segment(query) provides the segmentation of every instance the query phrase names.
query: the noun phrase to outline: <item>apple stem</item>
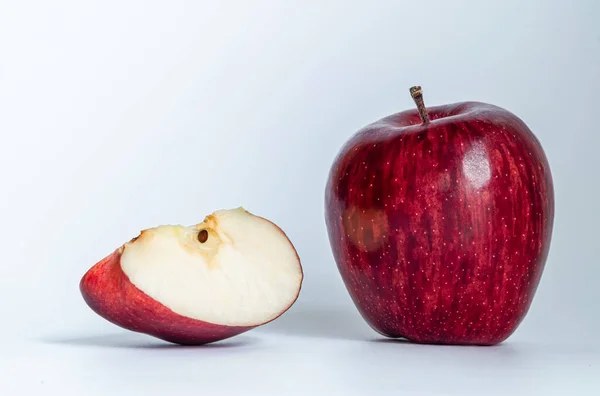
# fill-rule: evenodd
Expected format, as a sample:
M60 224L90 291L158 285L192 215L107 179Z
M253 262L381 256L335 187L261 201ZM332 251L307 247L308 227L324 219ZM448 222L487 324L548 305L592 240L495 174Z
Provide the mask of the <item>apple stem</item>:
M430 120L423 99L422 90L420 86L412 86L410 90L411 95L416 105L421 119L423 124L427 124Z

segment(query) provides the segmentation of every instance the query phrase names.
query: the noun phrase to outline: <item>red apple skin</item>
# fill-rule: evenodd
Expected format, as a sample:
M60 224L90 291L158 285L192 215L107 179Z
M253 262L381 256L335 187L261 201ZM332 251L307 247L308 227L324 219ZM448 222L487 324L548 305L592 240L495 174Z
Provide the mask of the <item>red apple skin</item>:
M523 122L507 110L480 102L464 102L428 108L430 123L423 124L416 109L391 115L360 130L346 143L334 161L327 183L325 197L326 224L334 258L349 294L363 317L374 330L388 337L402 337L417 343L491 345L504 341L515 331L527 313L541 278L550 246L554 215L553 184L549 165L539 141Z
M83 277L80 282L80 290L85 301L92 310L105 319L112 323L128 330L147 334L172 343L184 345L201 345L226 339L238 335L255 327L239 327L219 325L205 322L179 315L150 297L132 284L122 269L120 263L122 248L119 248L92 267Z

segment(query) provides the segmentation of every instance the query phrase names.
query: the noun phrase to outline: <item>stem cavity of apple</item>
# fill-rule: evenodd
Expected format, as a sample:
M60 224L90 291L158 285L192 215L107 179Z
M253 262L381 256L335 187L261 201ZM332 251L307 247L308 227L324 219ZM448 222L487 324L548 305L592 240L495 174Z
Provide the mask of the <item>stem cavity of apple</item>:
M423 124L427 124L430 120L423 99L422 90L420 86L412 86L410 90L411 95L416 105L421 119Z

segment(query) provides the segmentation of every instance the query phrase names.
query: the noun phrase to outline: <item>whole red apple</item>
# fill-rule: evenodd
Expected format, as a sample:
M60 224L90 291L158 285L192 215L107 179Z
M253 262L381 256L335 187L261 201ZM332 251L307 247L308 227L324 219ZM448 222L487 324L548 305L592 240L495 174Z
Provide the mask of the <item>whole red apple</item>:
M528 311L542 275L550 245L554 214L553 184L549 165L540 143L524 122L510 112L497 106L478 102L467 102L424 108L420 86L410 89L418 108L391 115L361 129L344 145L333 164L326 187L326 220L331 247L342 278L355 304L366 321L378 332L388 337L401 337L419 343L492 345L504 341L516 330Z

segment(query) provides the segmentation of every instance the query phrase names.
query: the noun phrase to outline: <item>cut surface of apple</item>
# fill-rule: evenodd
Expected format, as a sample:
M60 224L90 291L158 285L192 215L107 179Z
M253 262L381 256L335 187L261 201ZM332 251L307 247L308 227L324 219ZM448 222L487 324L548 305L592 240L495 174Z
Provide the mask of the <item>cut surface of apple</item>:
M240 209L220 210L206 217L203 222L192 226L164 225L142 231L140 235L120 247L112 254L92 267L81 280L80 288L85 300L92 309L106 319L127 329L147 333L166 340L185 344L211 342L232 336L275 319L288 309L297 299L303 279L301 264L295 248L282 230L270 221Z

